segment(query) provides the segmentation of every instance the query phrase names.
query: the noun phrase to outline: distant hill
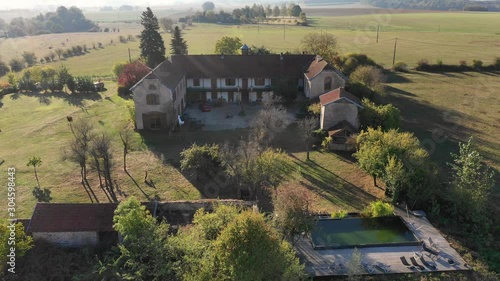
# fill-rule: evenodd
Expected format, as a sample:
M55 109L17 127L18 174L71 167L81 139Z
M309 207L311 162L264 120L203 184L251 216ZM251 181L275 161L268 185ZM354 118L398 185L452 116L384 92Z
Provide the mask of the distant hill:
M68 9L63 6L57 8L56 12L48 12L44 14L41 13L33 18L17 17L12 19L8 24L4 21L0 19L0 30L5 30L5 31L9 37L20 37L30 35L34 35L54 33L77 32L98 31L99 27L93 22L87 19L79 8L73 6Z

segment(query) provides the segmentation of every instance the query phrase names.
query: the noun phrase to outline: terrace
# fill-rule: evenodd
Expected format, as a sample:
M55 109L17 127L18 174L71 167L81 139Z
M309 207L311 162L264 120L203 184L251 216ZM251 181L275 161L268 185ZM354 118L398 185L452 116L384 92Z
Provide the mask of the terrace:
M404 223L419 243L412 242L407 244L403 243L398 243L394 244L383 242L377 245L369 241L369 245L357 245L358 249L362 255L362 262L365 266L365 272L359 273L364 275L395 274L417 272L467 271L471 269L440 233L425 217L418 217L407 213L400 209L396 209L395 214L401 217ZM324 242L324 239L301 238L295 245L296 250L305 266L306 271L312 276L317 277L322 277L343 275L347 275L347 265L351 257L354 250L354 245L337 245L330 243L326 246L322 242L320 247L311 241L314 240ZM409 263L411 257L415 257L415 255L423 257L431 266L424 265L418 257L414 259L424 268L411 267L405 266L402 262L400 258L404 256ZM421 245L423 241L428 246L429 237L437 246L436 247L439 252L437 256L423 250ZM352 237L348 241L360 237L359 233L353 233ZM449 259L453 260L453 264L449 264ZM387 237L383 236L382 241ZM435 269L431 268L435 265Z

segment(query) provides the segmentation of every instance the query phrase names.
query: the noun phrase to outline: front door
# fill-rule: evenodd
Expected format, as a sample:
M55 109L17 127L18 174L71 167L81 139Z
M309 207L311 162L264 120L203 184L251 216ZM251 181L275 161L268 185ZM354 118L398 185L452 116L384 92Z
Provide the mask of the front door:
M218 79L215 78L211 79L211 87L212 89L216 89L217 87L217 80Z

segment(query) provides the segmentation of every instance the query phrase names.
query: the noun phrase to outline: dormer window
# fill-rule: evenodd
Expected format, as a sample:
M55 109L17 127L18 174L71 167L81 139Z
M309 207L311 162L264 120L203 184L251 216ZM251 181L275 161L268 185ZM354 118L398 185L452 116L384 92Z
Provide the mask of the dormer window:
M236 80L233 78L229 78L225 79L225 85L228 86L235 86L236 84Z
M194 78L193 81L193 86L198 87L200 86L200 79L196 78Z
M151 91L156 91L157 89L157 88L154 84L150 84L148 87L148 90Z
M146 97L147 101L147 104L150 105L158 105L159 103L159 95L155 94L148 94Z

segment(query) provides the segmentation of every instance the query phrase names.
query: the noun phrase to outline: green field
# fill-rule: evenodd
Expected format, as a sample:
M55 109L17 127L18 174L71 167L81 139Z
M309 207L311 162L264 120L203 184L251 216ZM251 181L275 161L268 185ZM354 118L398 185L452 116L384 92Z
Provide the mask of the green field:
M395 38L398 37L396 57L396 61L403 61L414 67L419 59L427 59L431 64L441 59L444 63L457 64L461 59L471 63L473 59L480 59L486 64L491 63L495 56L499 56L500 38L500 13L448 13L381 14L335 17L320 17L310 18L311 27L272 25L230 25L200 24L196 23L184 31L184 36L187 41L189 54L211 54L214 50L215 42L223 36L237 36L245 43L249 45L265 46L275 52L298 52L302 49L300 42L304 35L311 32L329 32L337 35L339 44L338 49L340 54L351 52L365 53L387 67L392 66ZM138 42L118 43L118 35L138 35L141 29L140 24L127 22L128 17L119 16L100 25L104 27L119 27L121 32L56 34L19 38L0 39L0 56L5 62L14 57L20 57L23 51L35 52L39 58L50 52L49 47L62 48L62 42L69 46L80 44L104 43L104 49L93 51L88 54L50 63L57 66L63 63L76 75L109 76L114 62L128 60L128 49L131 49L131 56L135 58L140 55ZM168 50L171 35L165 32L163 36ZM105 12L95 12L89 15L98 20L99 15L104 17ZM379 43L376 43L376 25L380 25Z

